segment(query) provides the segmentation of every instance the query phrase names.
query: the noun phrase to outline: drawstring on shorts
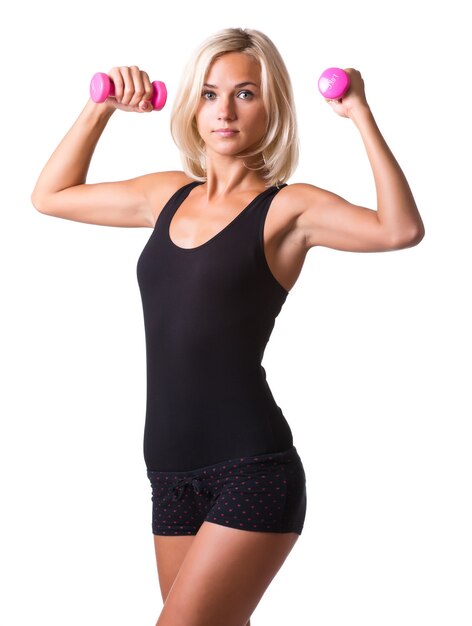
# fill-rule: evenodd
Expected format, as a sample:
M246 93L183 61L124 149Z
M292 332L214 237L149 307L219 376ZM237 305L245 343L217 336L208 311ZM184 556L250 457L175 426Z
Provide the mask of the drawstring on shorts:
M195 493L199 495L206 492L211 498L214 498L214 495L205 485L204 479L197 478L197 477L190 476L178 479L174 484L172 488L173 495L172 500L180 500L187 486L192 487Z

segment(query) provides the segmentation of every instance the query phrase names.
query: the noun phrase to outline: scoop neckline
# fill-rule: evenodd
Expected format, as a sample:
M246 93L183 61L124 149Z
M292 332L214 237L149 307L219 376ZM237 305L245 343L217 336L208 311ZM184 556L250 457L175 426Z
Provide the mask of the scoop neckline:
M238 220L250 209L261 196L269 191L269 190L274 188L274 184L273 186L268 187L257 195L225 226L208 240L197 246L189 248L185 248L178 245L172 240L170 233L170 226L175 215L178 211L183 201L179 205L172 215L166 228L167 238L171 245L174 248L185 253L189 253L198 251L212 243L215 240L221 236ZM196 181L195 186L191 188L186 197L189 195L193 188L203 183ZM189 184L193 186L193 183Z

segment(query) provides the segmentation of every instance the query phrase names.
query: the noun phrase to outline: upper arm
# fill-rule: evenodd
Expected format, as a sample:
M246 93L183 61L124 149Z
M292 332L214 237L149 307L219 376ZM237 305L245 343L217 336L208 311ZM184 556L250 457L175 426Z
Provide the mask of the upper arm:
M50 195L46 198L36 198L33 193L32 200L34 205L39 211L49 215L66 219L93 224L123 227L153 227L158 213L167 199L181 186L192 180L182 172L176 171L150 174L123 181L90 184L86 183L70 187Z
M318 245L341 250L359 252L375 252L397 249L408 245L406 238L403 242L392 236L379 220L377 211L365 207L352 204L334 193L321 189L309 184L293 184L291 201L296 203L298 216L296 226L303 234L307 249Z

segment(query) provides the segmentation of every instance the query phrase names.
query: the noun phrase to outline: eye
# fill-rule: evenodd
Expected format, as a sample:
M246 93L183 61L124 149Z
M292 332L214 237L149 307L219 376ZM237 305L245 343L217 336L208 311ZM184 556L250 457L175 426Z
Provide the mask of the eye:
M205 91L203 92L202 93L202 97L205 99L209 100L214 99L206 96L214 96L215 94L214 92L210 91Z
M246 96L241 99L249 99L253 97L253 93L251 91L247 90L242 90L238 95L241 96L241 95Z

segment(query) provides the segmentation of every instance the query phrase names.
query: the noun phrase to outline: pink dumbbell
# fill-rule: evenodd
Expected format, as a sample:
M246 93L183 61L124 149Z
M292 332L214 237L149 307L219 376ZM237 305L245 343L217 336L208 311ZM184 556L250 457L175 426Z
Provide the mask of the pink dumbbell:
M339 68L327 68L321 75L318 82L318 88L322 95L327 99L339 99L343 97L349 89L350 81L348 74L343 70Z
M115 93L114 85L108 75L100 72L94 75L90 84L90 95L93 101L98 103L103 102L109 97L113 97ZM160 111L165 105L167 98L167 92L165 84L160 81L155 81L152 83L153 89L153 94L151 100L153 110Z

